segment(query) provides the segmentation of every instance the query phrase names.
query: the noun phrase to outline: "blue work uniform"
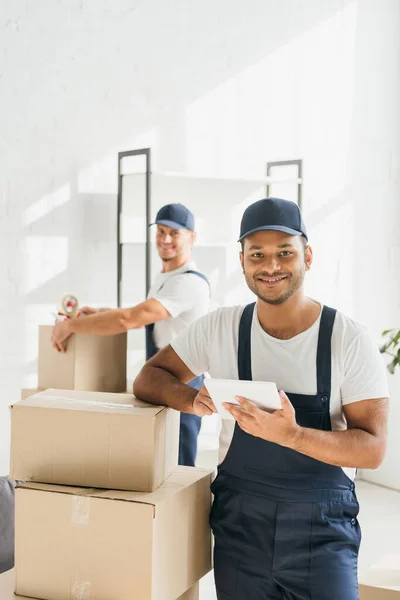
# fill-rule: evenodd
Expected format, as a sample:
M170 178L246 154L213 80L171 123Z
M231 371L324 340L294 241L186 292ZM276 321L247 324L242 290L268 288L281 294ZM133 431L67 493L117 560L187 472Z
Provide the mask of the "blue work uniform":
M358 600L357 563L360 540L360 530L357 519L359 509L354 484L340 467L324 463L290 449L247 434L236 424L232 441L225 459L218 468L218 474L212 486L214 498L210 519L215 538L214 569L218 600ZM324 306L321 317L317 351L317 391L316 395L287 394L296 412L296 420L300 426L331 432L330 406L331 386L331 339L336 311ZM239 380L252 380L251 353L251 327L255 303L245 307L239 326L238 364Z

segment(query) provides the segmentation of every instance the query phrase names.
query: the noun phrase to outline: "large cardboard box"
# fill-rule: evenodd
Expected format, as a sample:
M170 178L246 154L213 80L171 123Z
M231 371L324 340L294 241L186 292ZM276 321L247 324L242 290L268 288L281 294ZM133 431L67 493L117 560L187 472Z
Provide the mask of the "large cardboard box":
M360 596L359 595L360 600L400 600L400 587L398 590L376 586L369 586L360 584L359 588Z
M114 394L49 389L30 397L11 406L11 452L10 477L16 480L33 481L56 484L142 491L154 491L178 465L179 423L179 413L169 408L152 405L138 400L131 394Z
M15 574L14 569L0 575L0 600L35 600L32 598L24 597L14 594L15 582ZM181 596L176 600L199 600L199 584L197 583ZM135 596L132 594L132 600L135 600Z
M93 391L114 392L124 392L126 388L127 342L127 333L108 336L102 336L87 334L74 334L67 340L67 353L60 353L51 347L51 338L52 326L39 326L38 387L43 389L52 388Z
M400 554L396 555L383 555L378 562L373 565L368 569L360 572L359 576L360 586L360 600L400 600Z
M199 600L199 583L197 583L193 586L186 592L177 599L179 600Z
M19 485L16 491L16 594L47 600L70 600L74 598L96 600L174 600L184 593L211 569L211 534L208 521L211 501L210 487L212 472L188 467L178 467L159 489L151 494L132 492L86 489L28 483Z
M39 393L45 390L38 388L25 388L21 389L21 400L24 400L35 394Z

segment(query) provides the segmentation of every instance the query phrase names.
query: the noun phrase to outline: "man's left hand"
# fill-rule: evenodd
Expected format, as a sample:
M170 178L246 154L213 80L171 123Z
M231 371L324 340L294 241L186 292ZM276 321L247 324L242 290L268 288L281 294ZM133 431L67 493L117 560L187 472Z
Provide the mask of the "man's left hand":
M66 347L64 343L68 338L71 334L69 326L69 321L65 320L55 324L52 331L51 342L53 347L59 352L66 352Z
M282 404L282 408L271 413L261 409L245 398L239 396L235 397L241 406L237 406L227 402L223 404L224 408L233 416L242 430L251 435L284 446L291 447L301 428L296 422L294 407L284 392L279 392Z

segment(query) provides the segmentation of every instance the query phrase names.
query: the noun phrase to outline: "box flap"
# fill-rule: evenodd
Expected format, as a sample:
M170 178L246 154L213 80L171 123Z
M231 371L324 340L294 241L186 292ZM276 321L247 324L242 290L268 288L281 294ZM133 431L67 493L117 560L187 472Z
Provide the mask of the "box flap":
M210 484L213 471L205 469L200 469L192 467L177 467L158 489L151 493L145 492L122 491L114 490L97 490L93 495L93 497L119 500L131 502L136 502L154 505L155 506L172 497L183 488L191 485L205 477L210 477Z
M48 389L27 398L23 401L19 401L13 404L11 408L46 408L90 412L101 412L123 414L131 415L137 417L145 416L147 418L155 416L165 409L165 407L151 404L138 400L134 395L130 394L78 391L68 390Z
M211 480L212 470L194 468L192 467L178 467L155 492L135 492L119 490L102 490L91 488L83 488L37 483L33 482L19 483L16 488L31 490L75 495L79 495L102 499L108 499L145 504L156 506L166 500L178 493L182 488L187 487L208 476Z
M18 489L22 489L58 493L76 495L88 495L90 496L97 492L98 490L94 488L89 488L69 486L62 486L54 484L50 484L34 482L17 482L16 487Z

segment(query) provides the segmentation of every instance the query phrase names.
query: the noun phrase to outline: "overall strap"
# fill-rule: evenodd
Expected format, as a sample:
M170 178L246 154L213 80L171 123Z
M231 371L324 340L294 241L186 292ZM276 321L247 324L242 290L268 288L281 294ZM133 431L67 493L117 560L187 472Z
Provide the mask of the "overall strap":
M206 276L200 272L193 270L189 270L184 272L186 274L193 274L199 277L207 282L210 287L210 284Z
M189 270L187 271L181 272L175 275L174 276L174 277L179 275L188 274L193 274L197 276L206 281L210 288L210 284L206 276L203 274L197 271L193 270ZM169 280L166 280L161 286L158 290L159 292L167 282Z
M153 337L154 323L152 323L145 326L145 331L146 353L146 360L148 360L157 353L157 349L155 346L153 341Z
M336 315L336 310L328 307L324 305L322 312L319 331L317 351L317 393L326 395L330 398L331 386L331 341L334 323Z
M252 380L251 355L251 328L255 304L255 302L245 306L241 318L239 328L238 353L238 372L240 380Z

